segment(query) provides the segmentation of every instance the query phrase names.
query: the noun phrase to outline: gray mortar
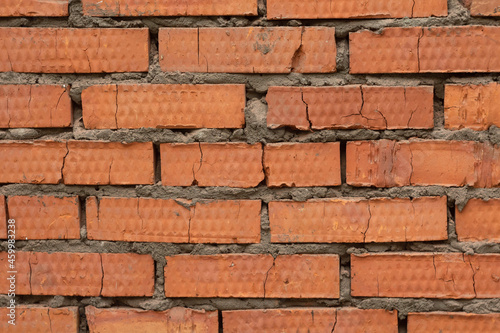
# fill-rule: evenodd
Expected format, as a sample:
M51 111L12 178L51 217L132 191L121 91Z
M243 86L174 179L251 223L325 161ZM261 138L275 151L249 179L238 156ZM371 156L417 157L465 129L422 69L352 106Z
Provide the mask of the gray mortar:
M71 84L70 96L74 107L74 127L67 129L0 129L0 140L38 139L47 140L103 140L123 142L152 142L156 145L161 143L222 142L272 143L277 142L322 142L383 139L404 140L412 138L450 140L468 140L500 144L500 129L494 126L486 131L461 130L453 131L444 129L443 97L445 84L458 83L484 84L498 81L500 75L493 73L435 74L400 75L396 74L349 75L349 57L348 34L364 29L379 32L386 27L477 25L499 26L500 20L485 18L473 18L458 0L448 0L449 15L445 17L401 19L325 20L295 20L267 21L265 0L259 0L259 17L185 17L103 18L83 16L81 0L70 0L70 14L68 18L0 18L0 27L115 27L122 28L145 27L150 28L151 46L149 73L79 74L52 74L0 73L0 84ZM461 210L470 198L500 198L500 188L443 187L437 186L386 188L357 188L345 184L335 187L289 188L268 188L263 184L251 189L219 187L162 187L158 177L156 185L136 186L89 186L6 184L0 186L0 194L8 196L19 195L53 195L58 196L79 195L81 204L88 196L135 197L200 200L231 199L254 199L263 201L261 220L261 243L244 245L185 244L91 241L86 239L85 209L82 205L81 240L50 240L18 241L16 245L23 251L60 252L135 253L151 255L155 261L156 269L154 297L112 297L18 296L19 304L39 304L53 307L78 306L80 311L80 332L88 332L84 311L86 305L101 307L123 306L153 310L163 310L178 306L211 310L249 309L295 307L329 307L352 306L364 309L395 309L399 311L400 323L399 332L406 332L405 319L409 312L441 311L483 313L500 312L500 299L449 300L443 299L364 298L350 296L350 254L370 252L397 252L404 251L427 252L500 253L500 244L458 242L455 229L454 214L455 205ZM161 72L158 59L158 29L162 27L239 27L244 26L327 26L336 28L337 56L337 74L242 74ZM316 198L359 197L363 198L441 196L448 196L448 241L363 244L271 244L267 204L274 200L290 200L301 201ZM281 254L338 254L340 258L340 299L275 299L217 298L213 299L165 298L163 269L166 263L165 256L179 254L216 254L221 253ZM267 106L265 96L270 86L335 86L352 84L389 86L394 85L431 85L435 87L434 105L435 115L435 128L431 130L328 130L305 132L284 128L271 130L266 127ZM244 129L226 130L211 129L183 130L154 129L86 130L82 124L81 93L83 89L95 84L123 84L127 83L181 84L245 84L247 96L245 113L246 125ZM0 294L0 306L7 306L8 297ZM8 244L4 241L0 243L0 250L5 251Z

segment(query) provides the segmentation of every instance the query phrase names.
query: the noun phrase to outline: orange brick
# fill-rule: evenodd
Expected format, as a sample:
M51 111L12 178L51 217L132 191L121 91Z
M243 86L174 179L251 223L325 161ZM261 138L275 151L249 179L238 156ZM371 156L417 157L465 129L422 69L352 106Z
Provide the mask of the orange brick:
M318 0L312 5L307 2L296 0L268 0L267 5L267 19L326 19L349 18L353 19L374 18L392 18L415 17L440 16L447 16L447 0L399 0L388 2L373 0L368 0L361 2L346 0L333 1L329 0Z
M53 308L38 306L34 306L16 305L15 314L15 325L9 324L7 320L12 320L8 316L10 309L6 308L0 308L0 315L3 319L0 323L0 331L4 332L21 333L59 332L75 333L79 333L79 314L78 307L73 307Z
M17 295L31 295L30 274L30 260L31 252L16 251L16 253L0 252L0 268L2 273L2 277L0 280L0 294L5 294L14 293ZM6 279L12 275L15 275L15 284L11 287L11 280Z
M80 206L78 197L67 197L59 198L51 196L13 196L8 198L8 204L9 218L14 219L16 227L16 236L17 240L26 239L80 239L80 223L79 212Z
M162 311L146 311L137 309L119 308L101 309L90 306L86 306L85 311L90 333L119 332L137 333L180 332L218 333L218 315L217 311L196 310L185 308L177 307Z
M433 87L424 86L420 87L400 87L364 86L356 85L354 86L322 87L270 87L266 98L268 105L267 123L269 128L278 128L288 126L303 130L367 128L376 130L387 129L402 129L411 128L426 129L434 127L433 112Z
M339 260L337 255L292 255L278 256L275 260L269 255L231 254L198 256L194 255L181 255L166 257L167 263L165 267L165 296L170 297L223 297L270 298L339 298Z
M459 332L464 333L487 332L496 332L500 326L500 314L497 313L485 314L457 313L437 312L433 312L429 313L408 313L408 333L426 332L431 333L452 333Z
M476 130L486 130L493 125L500 127L500 107L496 102L500 97L500 86L496 83L491 83L487 85L445 85L444 113L445 117L445 128L455 130L465 128L470 128Z
M340 158L340 143L336 142L329 143L283 143L266 145L264 149L264 163L267 185L274 187L286 186L291 187L318 186L335 186L341 184Z
M0 85L0 127L5 128L14 128L19 127L24 128L33 127L37 128L62 127L70 127L72 124L72 112L71 99L69 95L69 86L49 85Z
M98 185L106 185L110 184L117 185L148 184L154 184L154 157L153 146L151 142L143 143L131 143L84 141L69 141L68 146L69 152L65 159L64 167L62 170L65 184Z
M307 332L333 332L334 329L340 332L350 333L361 332L386 333L398 333L397 312L384 310L362 310L354 308L343 308L339 309L329 308L296 308L293 309L238 310L222 312L224 332L230 333L243 332L261 332L265 333L284 332L305 332L307 327Z
M61 171L67 151L66 144L62 142L46 141L25 142L11 141L3 141L0 145L0 183L23 183L46 184L57 184L62 182L62 175Z
M446 197L422 197L411 199L392 199L386 198L365 200L361 199L340 199L314 200L303 202L282 201L269 203L269 216L271 231L271 241L277 243L319 243L323 242L332 243L395 242L443 240L448 239L447 228L447 202Z
M103 275L100 295L106 297L114 297L121 296L125 297L138 296L153 296L155 272L154 262L151 256L128 253L113 254L111 253L101 253L102 276Z
M465 207L461 212L456 207L455 219L456 217L456 232L460 241L481 241L500 242L500 223L498 223L498 218L500 215L500 199L491 199L487 201L479 199L470 199Z
M500 45L496 41L500 36L500 27L484 26L460 26L456 27L438 27L422 28L418 27L406 28L386 28L379 33L366 30L350 34L350 73L420 73L465 72L495 72L500 70Z
M500 5L500 1L498 0L471 0L470 9L471 16L500 16L500 11L499 9Z
M189 186L193 185L204 186L223 186L248 188L257 186L264 178L262 163L262 147L260 143L255 144L235 143L194 143L190 144L160 144L161 160L161 172L162 184L168 186Z
M244 107L246 102L244 85L158 85L142 84L140 85L104 85L92 86L82 91L83 113L83 120L86 128L93 129L142 128L242 128L245 123Z
M117 28L101 29L43 28L0 28L0 72L56 73L100 73L123 72L147 72L149 65L149 29L121 29Z
M6 207L6 203L4 195L0 195L0 239L7 239L7 224Z
M160 64L162 71L168 71L222 73L288 73L292 72L307 73L330 73L336 71L336 52L335 29L327 27L242 27L238 28L163 28L159 30L159 44Z
M68 0L47 1L41 0L3 0L0 4L0 16L44 16L48 17L63 16L68 16Z
M179 1L171 0L156 2L145 0L82 0L84 15L101 16L239 16L248 16L257 15L257 0L234 0L227 2L213 0Z
M495 298L500 296L500 280L494 277L500 275L500 255L467 255L456 253L435 254L413 253L404 253L392 254L385 253L381 254L351 255L351 296L376 297L417 297L463 299L480 298Z
M386 187L416 185L468 186L481 187L495 187L500 185L500 168L498 162L500 158L500 149L488 143L465 141L401 141L380 140L376 141L359 141L347 143L346 172L347 183L354 186L367 186Z

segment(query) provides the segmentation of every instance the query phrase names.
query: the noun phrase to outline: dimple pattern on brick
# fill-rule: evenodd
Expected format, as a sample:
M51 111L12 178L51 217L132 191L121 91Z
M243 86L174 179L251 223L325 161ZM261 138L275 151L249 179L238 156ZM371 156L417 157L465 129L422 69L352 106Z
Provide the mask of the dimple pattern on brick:
M463 333L473 333L477 332L492 333L497 332L500 325L500 314L496 313L485 314L481 314L449 312L432 312L428 313L408 313L408 333L428 332L429 333L454 333L458 332Z
M100 73L123 72L147 72L149 65L149 29L91 29L83 28L79 29L65 28L0 28L0 72L53 73Z
M500 0L470 0L470 10L471 16L500 16Z
M10 280L7 280L7 274L14 274L12 273L7 273L13 271L13 268L16 273L15 290L16 295L31 295L30 274L30 260L31 252L16 251L15 258L15 262L9 261L8 252L0 252L0 268L2 272L6 272L4 276L5 278L0 279L0 294L8 294L10 289Z
M458 206L455 210L455 219L457 236L460 241L487 241L500 243L500 224L498 221L500 214L500 199L489 199L488 201L480 199L470 199L463 210L459 211Z
M5 319L0 322L0 331L12 333L29 333L52 332L58 332L75 333L79 332L79 316L78 307L70 307L54 308L38 306L34 306L16 305L16 314L15 325L12 325L7 322L11 319L6 315L10 312L8 308L0 308L0 316Z
M3 0L0 4L0 16L12 17L27 16L38 16L51 17L68 16L68 0L58 0L54 1L38 0Z

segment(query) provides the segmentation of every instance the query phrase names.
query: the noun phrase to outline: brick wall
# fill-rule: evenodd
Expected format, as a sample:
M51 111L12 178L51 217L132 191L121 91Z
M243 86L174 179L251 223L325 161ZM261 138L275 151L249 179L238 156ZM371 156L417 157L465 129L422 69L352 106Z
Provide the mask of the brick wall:
M148 1L144 0L2 0L0 8L0 332L62 332L73 333L134 332L370 332L379 333L456 332L500 332L500 85L499 0L313 0ZM15 219L16 326L9 324L11 297L9 234Z

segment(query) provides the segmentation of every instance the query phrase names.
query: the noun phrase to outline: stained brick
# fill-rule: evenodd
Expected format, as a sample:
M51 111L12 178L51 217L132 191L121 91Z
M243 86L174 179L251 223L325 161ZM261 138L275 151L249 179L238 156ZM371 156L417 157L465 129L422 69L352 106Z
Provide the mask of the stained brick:
M331 332L335 329L339 332L351 333L358 332L389 333L396 333L398 330L397 315L397 311L377 310L362 310L354 308L343 308L339 309L331 308L297 308L293 309L239 310L222 312L224 332L230 333L243 332L261 332L265 333L284 332L301 332L306 330L309 332Z
M82 0L84 15L101 16L239 16L248 16L257 15L257 0L234 0L227 2L214 0L194 1L180 1L170 0L164 1L132 0Z
M131 143L84 141L69 141L68 146L69 152L65 159L64 167L62 170L65 184L98 185L105 185L110 184L119 185L142 184L154 184L154 156L152 143Z
M82 92L84 126L90 129L145 128L242 128L245 122L244 110L245 106L245 85L158 85L143 84L139 85L105 85L91 86Z
M0 85L0 127L4 128L29 127L39 128L50 127L68 127L72 125L72 112L71 99L69 95L69 86L49 85Z
M351 256L351 296L376 297L416 297L461 299L482 298L495 298L500 296L500 280L494 277L500 275L500 255L466 255L458 253L435 254L413 253L407 253L385 254L367 254Z
M446 197L423 197L414 199L404 198L396 199L383 198L370 200L349 198L343 199L311 200L306 202L274 201L269 203L269 216L271 231L271 241L278 243L320 243L324 242L331 243L396 242L444 240L448 239L447 230L447 202Z
M43 0L3 0L0 4L0 16L12 16L16 17L21 16L42 16L49 17L68 16L68 0L47 1Z
M270 87L266 98L268 105L267 123L269 128L278 128L288 126L303 130L367 128L376 130L387 129L401 129L412 128L425 129L432 128L434 124L433 115L433 87L424 86L420 87L399 87L365 86L357 85L353 86L325 87Z
M336 142L330 143L283 143L266 145L264 149L264 165L267 185L275 187L284 186L291 187L314 186L335 186L341 184L340 160L340 143Z
M7 316L9 312L9 308L0 308L0 316L3 320L0 321L0 331L4 332L21 333L61 332L74 333L79 333L79 314L78 307L73 307L53 308L38 306L34 306L16 305L15 321L15 325L8 324L9 317Z
M62 174L61 170L67 153L66 143L61 142L47 141L24 142L16 141L4 141L0 143L0 183L23 183L46 184L56 184L62 182Z
M456 208L455 215L457 236L460 241L481 241L500 242L500 223L497 222L500 215L500 199L491 199L487 201L479 199L470 199L462 211Z
M92 306L86 306L85 311L90 333L119 332L138 333L181 332L217 333L219 328L217 311L196 310L185 308L176 307L163 311L146 311L137 309L123 308L100 309Z
M79 29L65 28L0 28L0 72L56 73L99 73L122 72L148 72L149 60L149 34L148 29L91 29L83 28Z
M500 12L499 9L500 5L500 1L498 0L470 0L470 12L472 16L500 16Z
M166 257L167 263L165 267L165 296L170 297L234 297L257 298L339 298L339 260L337 255L290 255L278 256L275 260L269 255L229 254L221 255L181 255Z
M500 326L500 314L496 313L486 314L458 313L454 312L449 313L443 312L433 312L429 313L408 313L408 333L426 332L431 333L452 333L459 332L463 333L486 332L496 332Z
M346 173L347 183L354 186L367 186L386 187L416 185L468 186L481 187L495 187L500 185L500 170L498 161L500 156L500 149L488 143L465 141L428 141L424 140L408 141L401 141L380 140L376 141L360 141L347 143L347 156Z
M80 207L78 197L67 197L59 198L51 196L13 196L8 198L8 204L9 218L16 220L16 238L20 240L29 239L80 239L80 226L79 211Z
M248 188L257 186L264 178L262 163L262 147L260 143L255 144L235 143L194 143L190 144L160 144L161 162L161 172L162 184L168 186L189 186L193 185L204 186L223 186Z
M330 73L336 71L336 52L335 29L326 27L243 27L239 28L164 28L159 30L159 43L160 65L163 71L223 73L288 73L292 72L307 73Z
M373 32L366 30L350 34L350 73L362 73L430 73L469 72L491 72L500 71L500 44L496 42L500 37L500 27L486 26L459 26L455 27L439 27L423 28L419 27L405 28L386 28L380 32Z
M500 86L496 83L491 83L487 85L445 85L444 113L445 117L445 127L454 130L465 128L470 128L476 130L486 130L493 125L500 127L500 107L497 102L500 98Z
M327 19L348 18L352 19L375 18L391 18L414 17L443 16L447 16L447 4L446 0L405 0L385 1L369 0L361 2L357 1L345 0L332 1L330 0L317 0L313 6L306 2L298 0L268 0L267 5L267 19Z

